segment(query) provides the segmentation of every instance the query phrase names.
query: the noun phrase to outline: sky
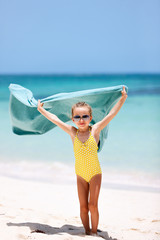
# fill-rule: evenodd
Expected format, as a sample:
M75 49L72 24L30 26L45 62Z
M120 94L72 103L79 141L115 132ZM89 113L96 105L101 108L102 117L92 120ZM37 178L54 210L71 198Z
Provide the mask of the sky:
M0 0L0 74L51 74L58 73L62 74L69 73L79 74L102 73L160 73L160 0L61 0L25 0Z

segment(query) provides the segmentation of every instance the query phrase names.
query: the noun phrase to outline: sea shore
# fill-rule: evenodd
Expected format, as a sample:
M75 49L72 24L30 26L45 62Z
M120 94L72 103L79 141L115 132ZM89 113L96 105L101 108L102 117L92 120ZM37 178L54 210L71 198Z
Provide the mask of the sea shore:
M77 191L76 182L71 184L65 183L61 184L19 179L15 178L0 176L0 239L5 240L17 240L28 239L32 240L67 239L92 239L121 240L156 240L160 239L160 193L156 192L104 188L103 184L100 192L99 203L99 215L100 213L98 237L92 236L85 236L79 214L79 205Z

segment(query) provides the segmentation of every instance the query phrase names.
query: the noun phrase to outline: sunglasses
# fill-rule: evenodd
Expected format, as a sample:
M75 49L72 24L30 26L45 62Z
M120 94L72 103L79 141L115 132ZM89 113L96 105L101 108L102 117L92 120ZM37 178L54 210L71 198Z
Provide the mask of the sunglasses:
M82 120L87 121L91 118L90 117L89 115L83 115L82 117L78 115L77 115L73 117L74 121L78 122L79 121L81 120L79 119L84 119Z

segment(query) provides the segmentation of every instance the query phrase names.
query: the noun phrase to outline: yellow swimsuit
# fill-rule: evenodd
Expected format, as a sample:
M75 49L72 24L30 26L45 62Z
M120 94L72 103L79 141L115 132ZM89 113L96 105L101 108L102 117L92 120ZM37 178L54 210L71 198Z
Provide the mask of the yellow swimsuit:
M90 133L89 137L84 143L79 140L77 134L78 136L78 129L74 140L74 146L75 164L75 170L76 174L82 177L82 178L88 182L90 182L91 178L97 174L101 174L102 173L99 161L97 152L98 148L97 144L94 138L91 134L91 131L89 131Z

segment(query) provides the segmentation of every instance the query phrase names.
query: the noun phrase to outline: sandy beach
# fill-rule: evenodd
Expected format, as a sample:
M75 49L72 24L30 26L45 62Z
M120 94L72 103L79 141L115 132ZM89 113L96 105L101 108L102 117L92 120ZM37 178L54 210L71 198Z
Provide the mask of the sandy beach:
M11 240L32 239L36 240L59 239L88 239L127 240L156 240L160 239L160 193L137 191L110 189L104 188L102 184L99 201L99 210L100 216L98 237L92 236L86 236L84 233L79 214L79 205L77 193L76 184L59 184L38 182L4 177L0 177L0 239L5 240Z
M137 0L117 1L59 1L49 0L45 1L33 0L25 1L17 0L15 1L0 1L0 21L3 25L0 35L0 173L0 240L141 240L160 240L160 64L160 0L141 1ZM86 235L80 216L80 207L77 190L77 181L76 174L87 176L91 174L100 173L100 167L102 171L102 183L98 200L99 220L97 235ZM86 197L86 191L80 186L79 196ZM98 185L93 195L95 205L97 205L97 199ZM74 105L79 102L84 102L89 105L82 103ZM76 127L79 132L74 129L70 126ZM90 132L89 126L93 127Z

